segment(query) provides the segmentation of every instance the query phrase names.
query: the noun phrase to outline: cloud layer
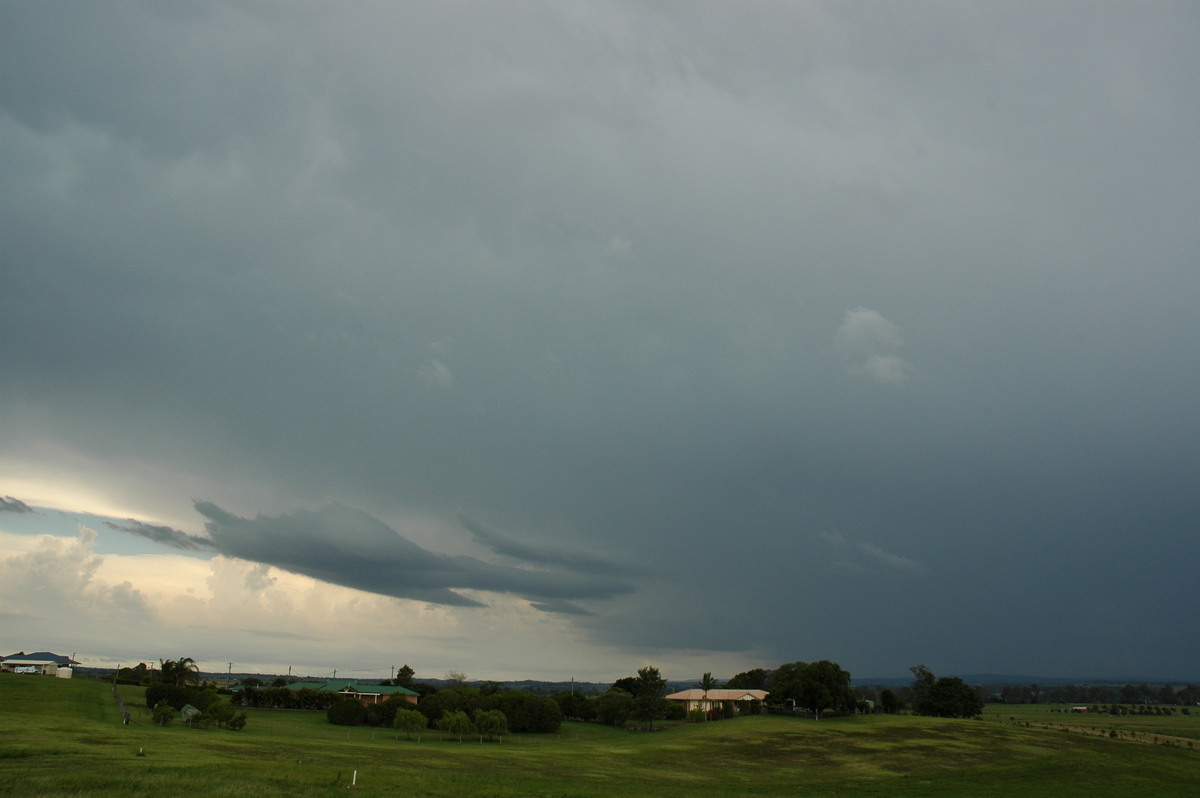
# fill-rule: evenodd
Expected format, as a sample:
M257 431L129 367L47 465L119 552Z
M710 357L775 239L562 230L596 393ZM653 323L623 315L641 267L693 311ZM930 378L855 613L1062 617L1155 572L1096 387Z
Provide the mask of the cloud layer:
M215 563L225 580L279 579L289 607L304 578L331 602L436 614L446 629L514 626L487 654L435 634L468 673L497 656L550 670L585 650L626 674L651 658L718 672L705 656L749 666L828 657L857 673L901 674L916 661L940 671L1187 671L1200 655L1177 631L1195 624L1194 602L1163 567L1200 564L1197 536L1200 257L1200 105L1195 100L1197 11L1187 4L1126 7L1066 2L1051 16L1038 3L902 4L861 9L841 2L769 5L582 3L292 5L121 1L103 4L8 3L0 48L0 224L0 485L7 530L35 517L20 506L100 513L99 541L142 546L192 566ZM302 614L266 602L256 624L276 631L278 661L313 652ZM131 598L155 577L122 563Z
M538 608L582 614L569 600L607 598L632 590L620 579L557 571L517 568L483 562L472 557L439 555L422 549L366 513L335 504L316 512L297 512L278 517L240 518L208 502L198 502L195 507L206 519L205 528L216 549L225 555L272 565L328 582L383 595L453 606L480 606L479 602L456 592L454 588L514 594L534 600ZM525 560L562 562L566 557L552 555L525 555Z

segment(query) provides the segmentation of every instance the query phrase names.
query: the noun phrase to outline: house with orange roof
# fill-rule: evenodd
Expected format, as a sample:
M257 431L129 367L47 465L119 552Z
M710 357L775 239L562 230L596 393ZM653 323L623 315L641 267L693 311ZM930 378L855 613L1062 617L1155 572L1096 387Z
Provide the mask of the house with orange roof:
M718 709L727 702L731 702L736 712L745 702L755 701L762 702L769 695L768 691L753 689L736 689L718 688L706 690L695 688L674 693L666 696L666 700L684 703L686 711L697 711L708 712L714 709Z

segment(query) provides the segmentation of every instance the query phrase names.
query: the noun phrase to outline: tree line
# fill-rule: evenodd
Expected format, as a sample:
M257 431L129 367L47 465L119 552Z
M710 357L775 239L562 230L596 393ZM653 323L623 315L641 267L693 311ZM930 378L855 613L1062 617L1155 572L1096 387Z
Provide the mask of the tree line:
M980 704L1069 704L1087 706L1136 705L1193 706L1200 702L1200 690L1191 683L1179 687L1169 684L1088 684L1042 685L1031 683L1022 685L970 685L965 688L975 692ZM922 665L910 668L914 675L913 684L892 689L879 686L860 685L854 688L855 695L861 700L872 700L882 712L912 711L921 714L930 714L926 703L930 686L928 668ZM961 692L965 687L954 685L955 689Z
M425 687L415 707L404 697L393 697L382 703L368 706L356 700L342 697L327 710L331 722L343 725L369 725L395 727L397 712L414 710L422 716L426 728L444 728L447 717L464 718L473 726L472 718L481 717L495 719L498 712L504 720L504 731L514 733L553 733L559 730L563 717L559 705L552 698L516 690L505 690L495 683L480 687L460 686L445 688ZM455 726L452 733L474 733ZM485 721L486 728L491 721Z
M373 706L338 694L307 689L293 690L282 677L268 685L249 677L233 701L241 707L324 710L332 723L404 728L410 733L435 728L455 735L476 734L487 737L505 733L543 733L557 731L564 719L591 721L617 726L637 723L652 731L656 721L706 720L760 712L806 714L818 719L827 714L909 711L928 716L969 718L979 716L985 703L1072 703L1084 705L1194 705L1200 697L1196 686L1148 685L1006 685L995 688L967 684L959 677L938 677L925 665L912 666L913 683L896 689L850 685L851 674L833 661L789 662L772 669L756 668L737 674L722 685L707 672L697 686L706 692L718 688L767 690L768 702L718 702L711 711L688 714L682 702L666 701L668 682L654 665L640 668L635 675L618 679L603 693L592 696L576 690L554 692L549 696L507 688L493 681L470 687L465 674L451 671L439 685L416 680L413 669L404 664L386 684L400 684L420 694L415 707L401 696ZM147 704L166 704L178 710L186 702L205 712L219 701L215 685L199 685L199 671L190 657L161 661L157 670L142 665L119 672L120 680L141 678L147 684Z
M1041 685L1033 683L1025 685L1005 685L989 689L989 702L1012 704L1067 703L1084 705L1099 704L1154 704L1176 706L1193 706L1200 703L1200 689L1190 683L1177 687L1171 684L1152 685L1144 683L1135 684Z
M559 691L546 696L501 687L492 681L469 687L464 673L450 672L442 687L413 679L412 670L405 665L390 682L404 685L420 693L416 707L400 696L372 706L326 693L301 696L304 692L277 688L246 687L239 698L247 706L276 706L301 708L306 701L324 700L332 702L325 708L331 722L338 724L384 726L403 729L412 734L434 728L453 735L555 732L566 719L625 727L633 722L652 732L656 722L711 719L769 711L811 714L818 718L827 713L851 714L862 709L850 689L850 674L832 661L824 660L813 662L791 662L772 670L757 669L743 673L722 684L706 672L698 687L706 691L719 688L770 690L771 705L764 707L760 701L745 701L740 707L724 701L709 713L689 719L683 703L666 700L668 682L656 666L643 666L634 675L617 679L603 694L589 695L581 691Z

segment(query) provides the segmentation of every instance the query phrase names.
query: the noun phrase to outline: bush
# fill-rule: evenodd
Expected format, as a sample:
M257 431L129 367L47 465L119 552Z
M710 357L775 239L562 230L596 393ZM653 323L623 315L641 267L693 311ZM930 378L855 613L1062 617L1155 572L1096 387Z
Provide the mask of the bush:
M205 728L215 725L216 727L237 730L244 728L247 717L244 712L235 712L234 708L230 703L223 701L217 701L212 704L203 714L193 720L193 724Z
M632 708L632 697L626 692L619 690L610 690L596 700L596 716L598 721L606 725L615 726L624 726L628 719Z
M398 708L394 715L392 727L403 731L410 740L413 734L417 734L419 740L419 734L427 728L427 719L422 713L414 708Z
M508 732L507 720L503 712L499 710L475 710L475 724L480 734L490 740Z
M393 727L397 712L403 709L416 709L415 705L411 704L404 696L392 696L382 703L369 706L366 721L367 725L389 727Z
M560 729L562 721L562 714L558 704L553 699L546 697L533 697L537 701L534 722L527 730L534 733L555 733Z
M292 690L284 686L273 686L269 688L260 688L248 687L234 694L232 699L236 705L244 707L283 709L327 710L333 703L345 697L335 693L320 692L307 688Z
M154 704L152 715L154 722L161 726L167 726L173 721L175 714L175 709L171 705L164 700Z
M481 707L482 696L477 688L455 687L428 694L421 697L418 704L418 708L426 717L431 725L436 727L437 722L446 714L457 711L463 712L469 715Z
M177 711L181 710L185 705L190 704L200 710L205 711L219 700L216 691L192 686L172 685L157 683L147 688L145 694L146 705L153 707L164 701Z
M596 714L595 701L579 692L560 691L552 694L551 698L557 702L563 717L582 721L589 721L594 719Z
M367 719L367 709L360 701L350 698L343 698L330 706L327 712L327 718L331 724L347 726L362 725Z
M970 718L978 716L982 712L983 703L974 689L965 684L960 677L942 677L930 688L928 696L919 706L920 714L948 718Z
M437 727L439 730L457 737L461 743L462 736L474 733L475 729L473 725L465 712L461 711L454 711L445 714L437 723Z

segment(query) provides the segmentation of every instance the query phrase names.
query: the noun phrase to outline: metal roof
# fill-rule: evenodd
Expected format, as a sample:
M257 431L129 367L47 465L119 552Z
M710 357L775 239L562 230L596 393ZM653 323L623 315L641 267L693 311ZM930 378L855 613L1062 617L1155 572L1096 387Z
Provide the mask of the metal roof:
M29 654L19 652L5 657L0 657L0 662L12 664L55 664L63 666L81 664L70 657L47 652L36 652Z

